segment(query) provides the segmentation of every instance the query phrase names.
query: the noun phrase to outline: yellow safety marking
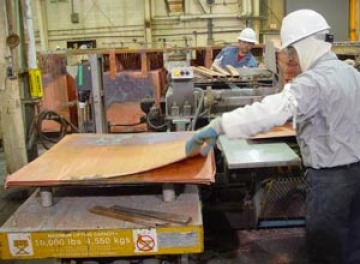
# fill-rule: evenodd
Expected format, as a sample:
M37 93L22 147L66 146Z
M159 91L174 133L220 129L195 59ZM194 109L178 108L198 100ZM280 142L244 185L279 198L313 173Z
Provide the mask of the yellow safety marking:
M121 256L174 254L198 253L203 251L203 229L201 225L200 226L172 227L158 228L150 233L142 232L140 228L135 232L138 236L134 236L134 229L122 229L100 230L78 231L38 232L20 233L0 233L0 259L21 259L44 258L72 258L95 257L106 257ZM141 251L139 248L145 249L152 246L151 241L146 239L147 235L154 236L156 231L158 246L155 253L154 249ZM146 235L139 240L138 234Z
M31 69L29 70L30 88L30 93L31 97L43 97L43 92L42 79L42 75L40 69Z

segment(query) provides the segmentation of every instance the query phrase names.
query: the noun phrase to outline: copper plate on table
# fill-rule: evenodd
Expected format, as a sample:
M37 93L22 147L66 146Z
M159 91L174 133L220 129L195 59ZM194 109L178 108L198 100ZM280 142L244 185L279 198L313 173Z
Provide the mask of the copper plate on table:
M171 132L169 133L150 133L121 135L117 134L78 134L68 135L52 148L30 163L7 177L6 187L19 186L46 186L84 184L105 184L143 182L189 182L208 183L213 181L215 170L213 153L206 158L198 156L188 159L185 154L185 142L192 134L188 132Z

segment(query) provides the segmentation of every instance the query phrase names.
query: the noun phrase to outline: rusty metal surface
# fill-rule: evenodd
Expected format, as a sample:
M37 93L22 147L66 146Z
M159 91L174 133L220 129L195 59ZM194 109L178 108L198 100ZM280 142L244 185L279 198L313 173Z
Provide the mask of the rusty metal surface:
M42 111L46 111L51 110L56 112L68 120L70 121L71 109L65 105L70 101L69 91L67 83L66 74L66 69L67 59L65 55L61 54L38 54L38 65L41 70L42 74L42 83L44 92L44 96L41 100L40 109ZM60 127L58 123L53 121L45 120L42 125L42 131L48 132L59 131Z
M97 206L93 206L95 207L89 208L89 212L102 216L110 217L113 218L133 223L142 225L146 227L151 227L155 228L157 226L165 226L169 225L169 223L160 219L153 218L145 216L140 216L132 213L127 212L123 212L115 210L111 207Z
M120 135L110 134L75 134L67 136L51 149L35 160L6 178L6 186L44 186L78 184L110 184L125 182L203 182L208 183L213 181L215 170L213 154L206 158L198 157L184 161L181 165L176 162L186 159L184 144L192 133L180 132L172 132L170 133L153 133ZM121 181L117 179L129 175L134 176ZM156 167L161 169L153 171Z
M104 73L104 84L106 104L108 107L113 102L129 102L139 101L146 97L153 97L155 92L155 88L150 75L142 76L141 72L135 72L131 73L127 72L121 72L116 74L114 81L109 77L109 73Z
M41 101L40 107L41 111L48 111L50 110L54 111L65 118L65 119L70 120L70 110L67 106L68 100L69 102L68 95L66 75L57 76L55 79L48 73L43 75L43 83L44 95ZM45 120L42 125L42 131L48 132L53 131L59 131L60 127L59 123L55 122L56 121Z
M131 71L117 72L114 77L114 79L111 79L108 72L104 74L104 83L106 106L106 113L110 126L111 132L134 132L147 131L147 126L144 124L139 124L141 116L145 115L140 108L140 101L145 98L154 98L155 102L159 102L164 89L163 76L161 70L154 70L146 73L145 75L139 71Z
M126 132L143 132L149 130L146 124L140 122L142 116L146 115L141 109L139 102L113 102L107 109L107 113L106 113L110 128L109 128L111 133Z
M188 224L191 220L191 216L187 215L174 214L166 212L162 212L147 210L133 209L135 208L126 207L118 205L114 205L109 208L111 208L117 211L133 213L140 216L146 216L151 217L157 219L163 220L168 222L180 224L184 225Z
M89 212L96 214L114 218L138 224L141 224L147 227L165 226L169 226L171 223L183 225L187 225L191 220L191 216L188 215L172 214L156 211L144 210L134 209L130 207L126 207L115 205L109 207L96 205L96 206L89 208Z

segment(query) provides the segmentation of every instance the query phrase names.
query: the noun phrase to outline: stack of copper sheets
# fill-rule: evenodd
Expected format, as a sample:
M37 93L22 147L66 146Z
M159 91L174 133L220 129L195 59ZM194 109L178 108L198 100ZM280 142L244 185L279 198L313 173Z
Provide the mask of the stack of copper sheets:
M213 152L206 157L198 156L187 158L185 154L185 142L192 134L187 132L172 132L168 133L116 134L78 134L68 135L48 151L27 165L7 177L6 187L21 186L47 186L70 185L84 185L140 183L182 183L209 184L214 181L215 171L214 157Z

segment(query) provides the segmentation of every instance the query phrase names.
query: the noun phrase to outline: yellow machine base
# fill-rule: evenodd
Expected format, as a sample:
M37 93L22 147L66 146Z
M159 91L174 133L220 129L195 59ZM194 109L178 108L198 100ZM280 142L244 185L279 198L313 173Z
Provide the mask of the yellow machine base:
M38 193L33 194L8 220L0 229L0 259L28 259L51 258L75 258L133 256L183 254L198 253L203 252L203 230L201 210L198 191L194 185L191 190L180 194L174 202L163 202L161 195L92 196L82 197L54 197L55 201L54 205L50 207L42 207ZM152 228L99 215L91 214L88 209L97 205L105 206L116 205L121 205L129 207L145 208L149 210L166 212L191 216L192 220L187 226L175 225Z

